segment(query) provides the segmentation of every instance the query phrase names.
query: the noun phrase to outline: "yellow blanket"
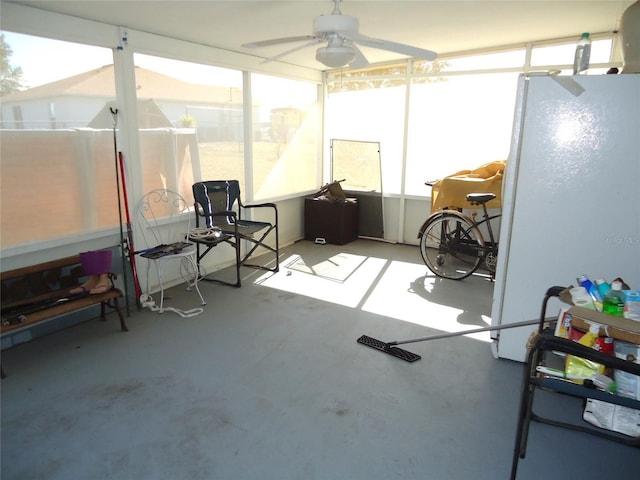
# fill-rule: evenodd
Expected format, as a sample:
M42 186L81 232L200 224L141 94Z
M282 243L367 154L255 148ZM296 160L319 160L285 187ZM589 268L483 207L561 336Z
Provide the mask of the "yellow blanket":
M488 208L501 208L502 182L506 160L500 160L485 164L473 170L463 170L437 181L432 188L431 212L433 212L446 208L481 208L480 206L472 207L466 199L466 195L470 193L494 193L497 197L486 204Z

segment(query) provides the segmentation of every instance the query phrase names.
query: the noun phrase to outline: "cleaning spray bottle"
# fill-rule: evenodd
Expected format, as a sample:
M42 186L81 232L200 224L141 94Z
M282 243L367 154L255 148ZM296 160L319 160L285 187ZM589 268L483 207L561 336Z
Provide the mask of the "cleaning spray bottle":
M592 348L593 348L599 336L600 326L599 324L591 322L587 322L589 325L589 331L584 334L578 341L579 344Z

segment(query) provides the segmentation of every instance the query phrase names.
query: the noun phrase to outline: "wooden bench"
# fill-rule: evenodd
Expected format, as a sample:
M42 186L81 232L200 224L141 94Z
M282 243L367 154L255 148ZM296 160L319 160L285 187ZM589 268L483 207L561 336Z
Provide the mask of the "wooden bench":
M76 255L0 273L2 308L0 331L1 335L80 310L99 304L101 308L100 320L105 321L108 308L116 311L119 317L121 330L127 332L128 328L119 305L119 298L123 297L123 292L114 286L115 274L109 273L111 289L103 293L70 295L70 290L81 285L85 276L80 263L80 256ZM3 378L5 372L0 372Z

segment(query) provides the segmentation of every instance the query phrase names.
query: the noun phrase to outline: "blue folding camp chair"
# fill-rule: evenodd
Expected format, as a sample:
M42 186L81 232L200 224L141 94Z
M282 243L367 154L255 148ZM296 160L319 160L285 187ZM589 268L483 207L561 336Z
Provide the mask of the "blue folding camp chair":
M235 180L199 181L192 186L195 201L196 229L202 228L220 231L222 235L198 238L191 235L190 240L196 243L198 251L198 266L204 256L214 247L223 242L229 244L235 249L236 259L236 282L232 283L215 278L203 277L203 279L232 285L237 287L241 287L240 272L240 266L251 267L273 272L277 272L279 268L278 219L277 206L273 203L266 203L247 205L242 203L239 181ZM262 221L250 220L246 218L252 209L257 213L258 209L271 209L271 221ZM259 263L248 263L249 259L257 254L270 253L274 256L273 260L268 257L266 261ZM248 242L245 254L242 253L242 240Z

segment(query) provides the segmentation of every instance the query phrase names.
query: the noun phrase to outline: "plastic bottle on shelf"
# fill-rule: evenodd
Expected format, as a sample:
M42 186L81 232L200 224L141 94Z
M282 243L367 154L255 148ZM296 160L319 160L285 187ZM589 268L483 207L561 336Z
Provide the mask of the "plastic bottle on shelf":
M580 307L592 310L596 310L594 302L592 298L583 286L571 288L569 292L571 296L573 304Z
M589 331L584 334L578 341L579 344L589 347L593 348L595 345L599 337L600 325L595 323L589 322Z
M597 287L591 281L586 274L584 274L577 277L577 281L579 285L585 288L592 299L596 305L602 302L602 298L599 293Z
M630 290L630 288L628 284L620 277L618 277L614 279L614 281L618 281L620 282L622 286L622 290Z
M640 290L625 290L625 311L624 316L629 319L636 320L640 320Z
M611 290L611 285L603 278L601 278L596 280L596 285L599 293L602 299L604 299L605 294L610 290Z
M603 312L614 316L623 317L624 315L625 300L626 300L624 292L622 292L622 283L616 280L611 283L611 289L606 294L603 300Z
M576 46L575 54L574 58L573 75L585 74L589 67L591 46L591 40L588 33L582 33L581 37Z

